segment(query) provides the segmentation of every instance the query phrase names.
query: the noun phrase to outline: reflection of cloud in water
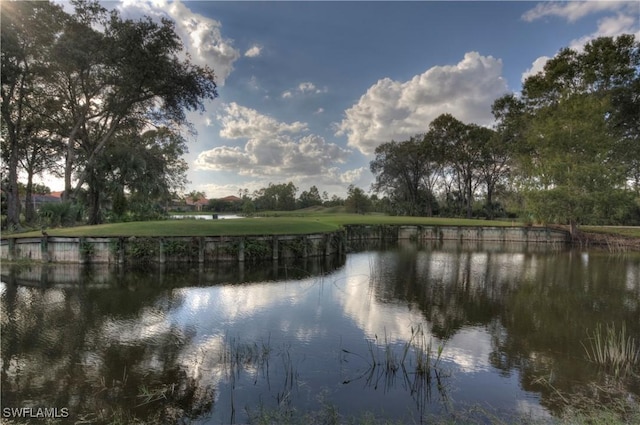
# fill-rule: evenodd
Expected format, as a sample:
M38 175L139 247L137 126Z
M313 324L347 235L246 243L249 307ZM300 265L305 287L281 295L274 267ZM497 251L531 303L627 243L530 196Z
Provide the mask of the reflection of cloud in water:
M461 372L470 373L490 369L489 356L492 350L490 336L488 332L483 328L479 327L473 327L461 330L448 340L442 355L443 360L453 362L459 367Z
M116 320L111 318L105 321L102 326L102 336L105 340L122 344L138 345L142 341L154 342L155 340L171 331L170 324L164 313L152 308L145 308L138 316L132 319L122 320Z
M374 253L367 254L354 254L347 259L347 264L345 269L346 277L343 284L337 283L342 287L342 291L334 291L335 296L342 307L345 315L351 317L356 324L365 334L368 338L373 339L377 335L379 339L388 336L390 341L407 342L411 337L411 327L425 321L420 311L407 311L406 304L399 305L379 302L375 298L369 282L371 272L371 257Z
M215 312L216 317L222 318L225 322L230 323L247 319L273 307L278 304L283 304L289 306L295 306L303 300L308 287L318 283L314 278L287 285L281 282L263 282L256 284L231 285L203 288L188 288L178 289L179 295L185 299L183 310L191 316L195 316L205 312Z
M376 263L375 253L351 254L345 268L346 277L343 290L334 292L336 297L343 308L345 314L352 319L368 338L382 340L386 334L390 341L404 343L411 339L411 329L426 321L424 315L418 309L407 309L406 303L382 302L376 298L371 280L378 271ZM491 291L486 285L491 282L498 286L520 281L524 274L534 274L535 264L527 263L525 255L520 253L454 252L418 252L417 271L424 276L425 284L438 284L456 286L470 275L469 288ZM453 362L459 367L461 372L474 372L490 369L491 337L484 327L468 327L459 331L446 342L442 356L446 360ZM489 293L490 298L501 295Z
M538 399L536 398L530 400L528 399L516 399L516 412L526 417L531 417L537 420L544 420L546 421L552 419L552 415L550 414L548 410L541 406Z
M640 264L631 264L631 263L627 265L626 276L626 288L630 291L640 293Z

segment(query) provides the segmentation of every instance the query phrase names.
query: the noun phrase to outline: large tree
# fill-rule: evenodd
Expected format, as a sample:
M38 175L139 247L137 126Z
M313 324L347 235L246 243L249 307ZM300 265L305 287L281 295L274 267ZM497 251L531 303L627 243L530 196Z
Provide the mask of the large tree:
M17 196L18 159L26 153L24 145L43 142L46 129L52 140L56 134L67 146L57 154L64 156L65 199L74 199L83 187L87 188L90 201L90 223L100 222L101 192L105 185L105 156L116 139L128 136L131 128L143 131L167 127L173 134L188 127L186 111L203 109L205 101L217 97L213 70L191 63L174 28L173 22L165 19L156 21L146 17L136 21L122 18L116 10L109 12L94 0L72 0L75 11L70 16L49 2L2 2L2 127L7 168L8 220L11 226L19 226L19 200ZM29 155L33 159L43 156Z
M182 44L174 29L174 23L168 20L154 21L146 17L137 21L122 19L116 11L108 13L96 2L77 1L75 13L56 43L56 53L60 60L57 68L58 86L66 114L66 133L67 145L65 175L65 194L72 196L85 184L96 184L94 168L110 143L121 128L155 126L179 127L186 123L185 111L203 109L203 101L217 97L213 71L208 68L195 65L182 56ZM76 182L74 189L71 184L74 171ZM98 203L90 208L100 208Z
M402 215L433 215L434 190L441 166L443 153L428 135L419 135L402 142L387 142L377 147L375 153L376 157L370 164L370 168L375 177L373 188L376 193L385 193L391 201L394 213Z
M103 210L94 206L110 200L115 220L129 213L135 219L152 218L167 205L173 192L181 190L185 186L187 165L182 156L186 151L186 142L180 135L165 128L161 128L142 132L134 128L127 132L122 132L115 136L93 168L89 178L98 180L92 182L87 193L87 204L92 207L89 213L98 215L90 218L90 222L101 222Z
M543 71L526 79L523 88L523 100L529 117L524 137L527 147L527 154L520 157L522 166L528 178L530 208L540 220L569 224L573 234L579 223L604 219L602 211L611 211L611 204L627 209L629 198L624 193L628 180L634 176L638 162L638 117L630 113L638 107L637 87L640 76L640 62L639 45L633 36L623 36L616 38L601 38L588 43L582 52L565 48L546 64Z
M479 185L478 172L482 163L482 156L483 146L490 138L490 130L482 128L474 124L465 124L449 114L442 114L430 123L428 135L443 153L444 172L450 175L453 179L457 192L463 196L462 200L467 218L472 218L473 199L475 191Z
M0 12L2 16L1 35L1 105L3 152L5 159L7 179L4 189L7 193L7 225L14 228L20 227L20 201L18 193L18 177L20 162L20 157L37 138L41 142L42 130L39 115L43 114L42 106L47 104L43 99L44 89L50 85L52 75L50 71L51 65L55 58L52 54L51 47L59 33L66 17L61 8L48 2L0 2ZM38 155L32 156L30 166L37 168L42 166Z

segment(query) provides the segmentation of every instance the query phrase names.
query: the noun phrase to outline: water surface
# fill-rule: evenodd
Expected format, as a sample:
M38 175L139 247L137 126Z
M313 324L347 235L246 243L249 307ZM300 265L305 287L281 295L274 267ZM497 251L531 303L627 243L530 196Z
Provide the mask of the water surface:
M602 252L552 249L520 245L406 245L353 253L342 259L211 266L188 265L142 269L72 266L24 267L2 270L2 407L68 407L71 421L102 419L96 412L119 411L145 420L187 418L196 423L247 423L250 414L266 408L302 412L332 407L347 417L369 412L381 417L416 423L480 405L502 419L521 414L545 417L561 413L556 391L569 394L607 377L586 359L584 342L598 323L625 323L631 335L640 335L640 257L631 254L613 256ZM629 382L626 391L640 396L638 382ZM420 363L429 349L431 362L426 369Z

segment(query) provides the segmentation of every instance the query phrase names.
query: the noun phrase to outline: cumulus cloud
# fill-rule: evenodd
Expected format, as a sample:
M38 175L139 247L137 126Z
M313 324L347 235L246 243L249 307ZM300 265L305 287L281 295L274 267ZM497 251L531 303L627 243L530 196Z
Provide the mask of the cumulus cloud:
M636 2L620 1L601 1L599 2L552 2L540 3L534 8L528 11L522 16L523 20L529 22L549 16L553 16L565 19L569 22L574 22L588 15L598 13L602 14L611 13L598 20L597 29L592 33L571 41L567 47L581 52L587 43L599 37L614 37L624 34L635 34L636 38L640 38L640 26L638 20L640 8ZM543 56L536 59L530 68L523 73L522 80L543 70L544 66L551 57Z
M522 74L521 81L524 82L529 76L537 74L543 70L545 65L551 58L547 56L543 56L538 58L533 62L532 66L528 69Z
M124 16L138 17L144 14L153 18L168 18L174 21L176 25L176 31L183 42L185 49L191 56L194 62L200 65L208 65L214 70L217 84L223 86L233 69L233 64L240 56L240 52L233 45L232 41L223 37L222 32L222 24L218 21L193 12L179 0L169 2L165 0L158 0L148 1L138 0L134 1L122 1L118 7Z
M360 167L355 169L349 170L340 174L339 178L342 183L347 184L354 184L360 180L364 172L367 170L366 167Z
M284 180L297 177L330 175L329 170L338 163L343 163L350 152L334 143L327 142L323 137L306 133L308 124L299 122L289 123L280 122L255 110L232 103L225 108L224 114L219 117L222 126L220 136L229 139L247 139L244 147L230 146L220 146L200 153L195 162L196 168L204 170L234 171L244 176L263 177L278 177Z
M344 119L336 126L336 135L347 135L349 145L359 150L364 154L372 154L378 145L393 140L403 140L418 133L426 131L430 122L440 114L449 113L464 122L471 122L482 125L492 122L490 106L495 99L507 92L507 84L502 75L502 60L488 56L483 56L476 52L468 52L458 64L450 66L436 66L406 82L396 81L386 78L380 80L368 89L355 105L345 111Z
M250 139L266 139L270 137L275 137L286 134L299 133L307 130L307 123L297 122L289 124L280 122L271 117L264 115L253 109L241 106L234 102L224 107L224 111L217 117L222 126L220 134L223 138L233 139L245 138Z
M262 50L260 46L254 45L245 52L244 56L247 57L251 57L251 58L260 56Z

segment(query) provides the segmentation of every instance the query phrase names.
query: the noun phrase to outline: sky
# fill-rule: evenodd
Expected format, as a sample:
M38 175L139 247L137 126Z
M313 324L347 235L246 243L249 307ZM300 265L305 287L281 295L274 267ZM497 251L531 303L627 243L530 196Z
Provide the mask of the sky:
M464 122L492 126L491 103L503 94L520 91L524 77L541 70L546 60L565 47L579 49L592 38L630 33L640 39L640 2L536 2L432 1L410 2L280 2L125 0L101 3L107 8L116 8L126 17L136 19L144 15L174 19L185 48L195 63L212 67L216 75L219 97L205 105L205 112L188 114L197 134L189 136L189 153L184 157L189 165L187 191L203 191L209 199L238 194L239 189L253 191L272 184L293 182L301 193L314 185L322 192L344 196L350 183L369 191L374 178L368 168L376 147L391 140L401 141L427 130L431 120L446 112ZM48 179L46 183L54 190L63 190L61 182Z

